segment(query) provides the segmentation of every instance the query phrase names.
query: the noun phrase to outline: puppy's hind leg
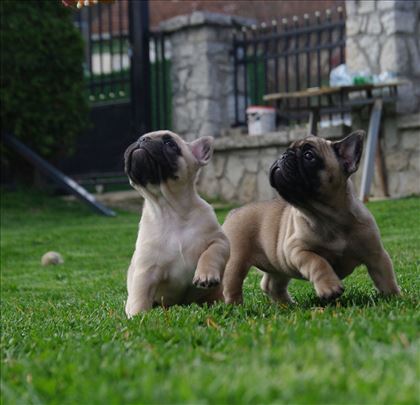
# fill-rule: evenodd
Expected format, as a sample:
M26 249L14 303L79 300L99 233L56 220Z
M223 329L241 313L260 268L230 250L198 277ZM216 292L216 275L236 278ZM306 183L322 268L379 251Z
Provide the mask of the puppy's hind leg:
M263 277L260 284L261 288L272 300L276 302L280 302L286 304L291 304L294 302L287 290L287 287L290 280L289 278L280 277L276 277L270 274L264 273Z
M226 303L231 304L243 304L243 283L249 271L251 266L245 260L241 260L237 258L231 258L228 262L226 268L223 280L223 292L224 298Z

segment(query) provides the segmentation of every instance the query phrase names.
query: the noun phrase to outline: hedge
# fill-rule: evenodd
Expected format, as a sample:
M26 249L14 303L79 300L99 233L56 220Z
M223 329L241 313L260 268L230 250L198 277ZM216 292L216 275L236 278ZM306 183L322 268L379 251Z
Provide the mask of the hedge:
M1 87L0 92L2 129L12 133L42 155L54 161L68 153L72 150L76 136L86 127L88 120L88 108L83 77L83 42L80 34L71 21L71 11L62 5L59 0L18 1L5 0L0 3L1 17Z

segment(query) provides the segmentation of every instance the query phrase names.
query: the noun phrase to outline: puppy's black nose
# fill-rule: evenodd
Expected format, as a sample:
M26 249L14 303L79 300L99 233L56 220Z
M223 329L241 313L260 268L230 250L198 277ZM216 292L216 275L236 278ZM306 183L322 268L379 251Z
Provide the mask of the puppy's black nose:
M278 171L280 171L280 166L281 158L277 160L272 164L272 165L269 172L269 181L271 186L275 188L276 184L275 180L275 176Z
M271 164L270 172L272 172L276 169L279 168L281 162L281 158L273 162L272 166Z
M138 145L141 146L147 143L148 142L150 142L150 138L148 137L143 136L139 138L138 141Z

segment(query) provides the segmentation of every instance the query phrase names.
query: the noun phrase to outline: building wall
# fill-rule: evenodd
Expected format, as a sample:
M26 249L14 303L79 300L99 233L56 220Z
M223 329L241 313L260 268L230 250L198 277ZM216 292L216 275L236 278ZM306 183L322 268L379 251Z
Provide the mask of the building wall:
M339 6L344 6L344 0L291 0L287 1L271 0L245 1L241 0L237 1L193 0L152 0L150 3L150 23L152 27L158 27L159 23L170 18L180 15L185 15L197 11L205 11L245 17L254 19L261 22L271 22L273 19L278 20L296 15L301 17L305 13L313 13L316 11L324 12L327 8L336 8Z
M313 13L317 11L323 12L328 9L336 8L340 6L344 6L344 0L289 0L287 1L271 0L243 1L225 0L149 0L150 27L153 29L158 29L160 23L176 16L190 14L197 11L204 11L223 14L240 16L254 19L261 22L270 22L274 19L279 20L296 15L301 16L305 13ZM96 6L90 8L93 20L92 31L94 34L99 32L99 13L102 13L103 24L106 28L109 27L109 17L111 20L111 29L115 31L120 30L120 26L123 32L128 32L128 0L117 0L108 5L100 7ZM82 11L87 13L86 8ZM108 14L110 9L111 15Z

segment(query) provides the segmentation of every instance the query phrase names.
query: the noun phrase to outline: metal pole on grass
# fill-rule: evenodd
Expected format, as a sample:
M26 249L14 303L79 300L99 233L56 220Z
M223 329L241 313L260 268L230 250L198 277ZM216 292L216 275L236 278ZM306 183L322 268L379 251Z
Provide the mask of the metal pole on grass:
M2 134L2 139L4 143L13 149L48 177L61 187L78 198L86 203L97 212L106 216L116 216L115 212L104 206L95 199L93 195L70 178L62 173L49 163L12 135L6 134Z
M366 152L364 161L361 185L360 194L360 200L364 202L368 201L370 188L374 172L374 165L377 146L379 132L382 112L383 103L383 99L376 99L371 112L368 132Z

